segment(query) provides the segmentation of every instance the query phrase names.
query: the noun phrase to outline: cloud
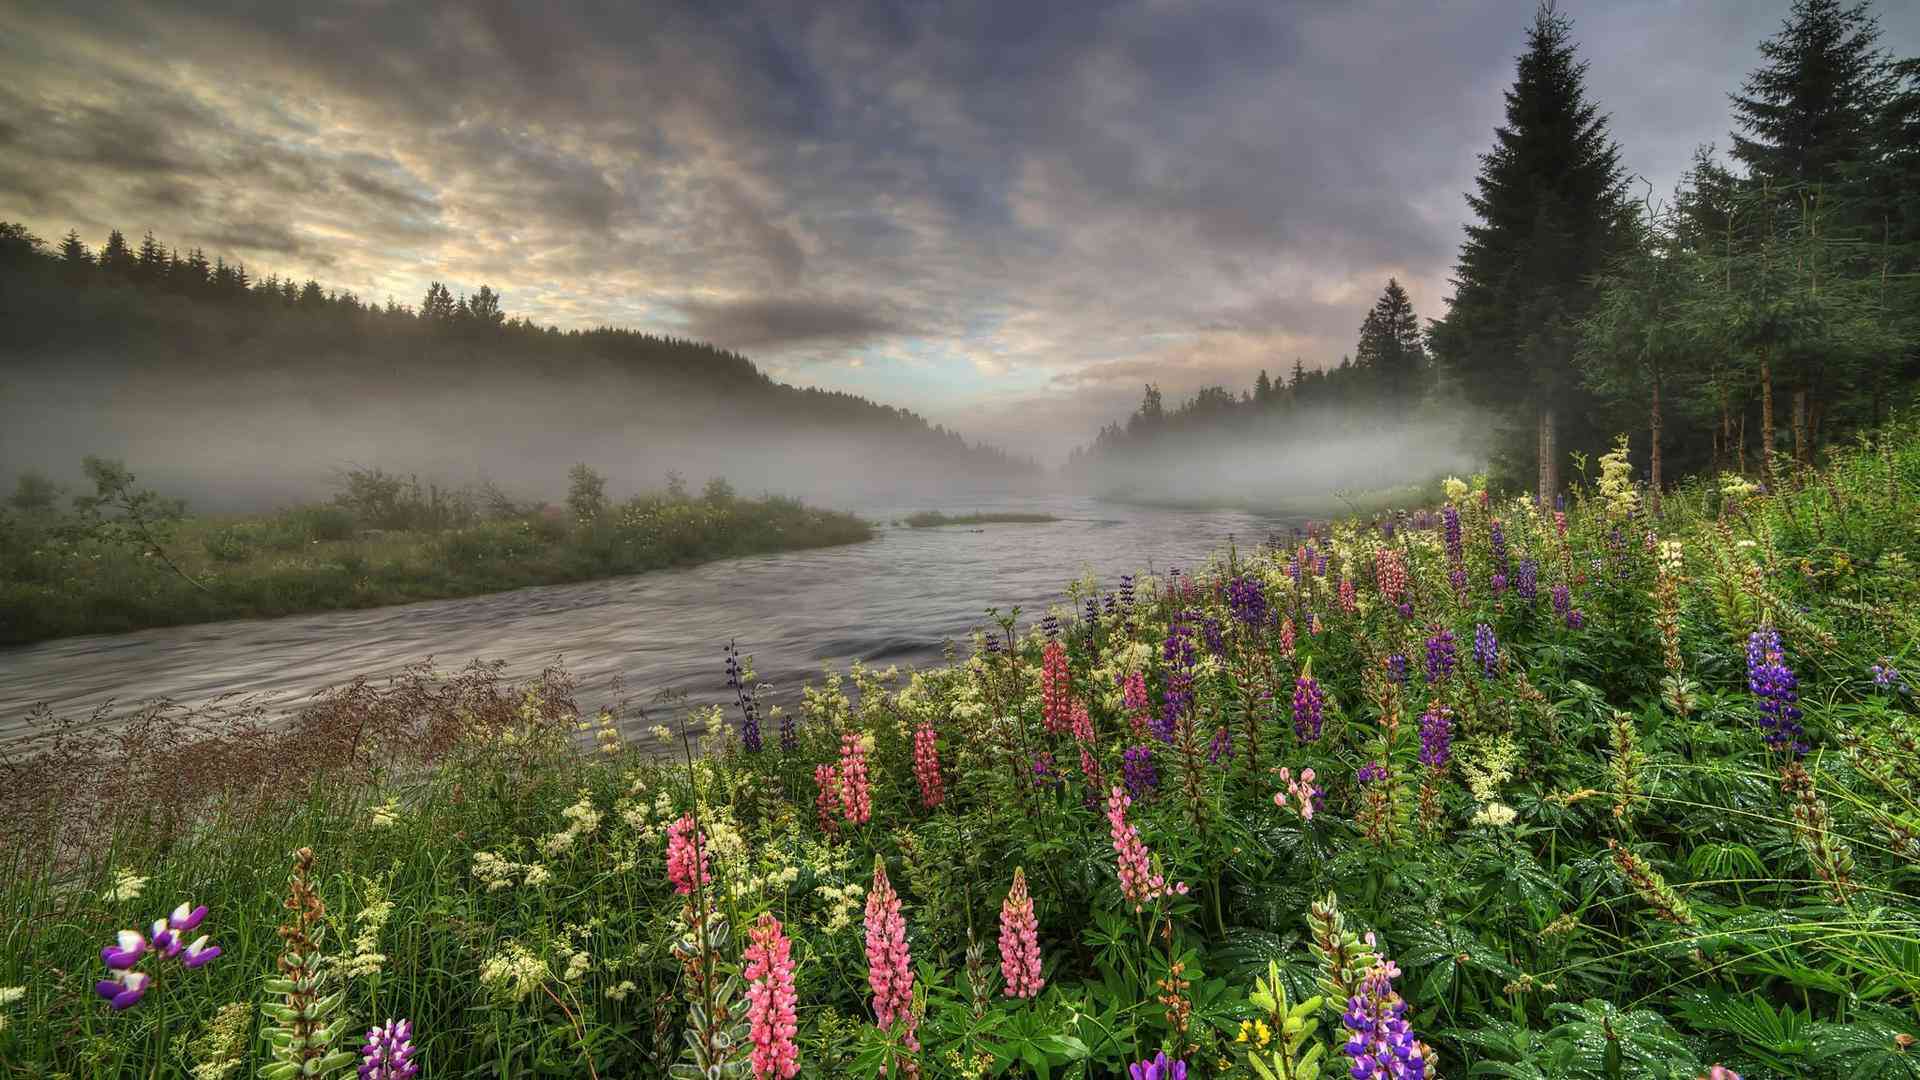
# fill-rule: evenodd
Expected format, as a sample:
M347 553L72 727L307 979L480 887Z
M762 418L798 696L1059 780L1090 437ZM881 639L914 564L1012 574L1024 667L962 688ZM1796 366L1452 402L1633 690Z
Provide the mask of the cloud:
M878 0L807 4L371 4L336 10L183 0L78 0L11 11L0 58L0 215L52 238L75 226L96 246L109 226L248 261L252 268L376 296L419 297L430 280L503 292L509 312L574 327L619 323L702 337L749 352L767 370L877 397L1042 457L1055 457L1131 407L1148 378L1174 396L1214 383L1243 389L1258 370L1336 364L1388 275L1400 278L1423 318L1441 313L1479 153L1489 145L1531 9L1495 0L1416 6L1389 0L1222 0L904 5ZM1627 165L1667 194L1696 143L1726 139L1727 103L1788 1L1713 7L1629 0L1572 12L1594 99L1609 113ZM1880 4L1886 47L1905 56L1920 52L1920 8Z
M912 327L871 306L851 300L762 298L748 298L728 301L686 300L675 305L686 321L686 335L734 349L774 348L818 344L855 345L885 337L913 333Z

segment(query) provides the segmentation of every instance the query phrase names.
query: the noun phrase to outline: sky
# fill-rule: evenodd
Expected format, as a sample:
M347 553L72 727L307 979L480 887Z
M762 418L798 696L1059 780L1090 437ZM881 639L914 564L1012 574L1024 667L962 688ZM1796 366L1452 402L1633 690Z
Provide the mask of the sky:
M276 273L415 305L433 279L464 293L489 283L510 313L565 327L626 325L733 346L783 381L859 392L1050 463L1132 409L1149 380L1175 400L1206 384L1248 387L1258 370L1337 364L1389 275L1405 284L1422 319L1441 314L1478 157L1489 145L1534 6L1529 0L1220 0L1012 3L360 3L284 5L69 2L10 4L0 68L0 220L22 221L50 242L74 227L95 248L111 226ZM1699 143L1727 144L1728 100L1787 10L1785 0L1561 0L1627 168L1667 196ZM1883 48L1920 54L1920 5L1879 4Z

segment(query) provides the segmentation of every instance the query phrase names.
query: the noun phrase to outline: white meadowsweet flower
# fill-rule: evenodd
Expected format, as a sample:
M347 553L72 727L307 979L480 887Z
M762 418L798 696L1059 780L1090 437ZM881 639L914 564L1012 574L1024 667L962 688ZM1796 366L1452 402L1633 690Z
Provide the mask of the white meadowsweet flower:
M116 871L114 883L102 897L105 902L111 903L124 902L139 899L149 878L139 875L129 868L123 868Z

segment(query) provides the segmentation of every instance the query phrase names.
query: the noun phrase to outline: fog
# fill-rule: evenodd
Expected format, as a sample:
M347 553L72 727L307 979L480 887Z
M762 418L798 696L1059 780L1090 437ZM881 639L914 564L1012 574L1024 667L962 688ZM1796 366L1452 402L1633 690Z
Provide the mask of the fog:
M1355 412L1342 421L1320 415L1305 423L1274 422L1251 430L1243 428L1166 433L1144 448L1101 457L1075 477L1087 490L1112 497L1179 505L1225 505L1283 509L1289 502L1427 482L1447 474L1466 474L1483 467L1487 419L1461 407L1423 411L1416 416Z
M248 512L330 496L343 469L371 466L453 488L491 482L516 499L560 501L570 465L583 461L606 475L613 496L663 488L675 470L696 490L710 477L725 476L742 495L788 494L824 505L890 503L1031 487L1038 479L973 467L924 430L855 425L782 414L770 404L665 388L654 380L606 368L523 376L483 368L467 379L391 376L374 385L360 366L318 356L299 370L246 368L190 372L175 366L131 366L107 356L70 356L13 367L0 384L0 482L10 486L20 471L37 470L74 490L84 454L124 459L144 486L187 498L193 510Z

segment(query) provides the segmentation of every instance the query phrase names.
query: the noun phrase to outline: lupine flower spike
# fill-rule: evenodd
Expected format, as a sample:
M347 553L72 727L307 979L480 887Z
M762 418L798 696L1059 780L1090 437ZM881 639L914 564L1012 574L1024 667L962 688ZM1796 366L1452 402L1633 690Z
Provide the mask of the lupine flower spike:
M419 1075L419 1066L413 1059L415 1049L411 1041L412 1027L409 1020L390 1020L383 1026L375 1026L368 1031L366 1043L361 1052L363 1060L358 1073L360 1080L411 1080Z
M1041 961L1037 939L1037 923L1032 899L1028 892L1023 868L1016 867L1011 888L1001 910L999 945L1006 996L1020 998L1034 998L1046 982L1041 975Z
M188 943L186 935L199 927L209 913L207 907L182 903L167 916L153 921L146 936L135 930L119 930L114 944L101 949L102 960L108 969L108 978L96 981L96 992L116 1010L124 1010L139 1002L153 986L154 972L137 970L139 964L150 955L156 958L155 965L164 960L177 960L185 970L201 967L221 954L221 948L209 944L209 937L202 934Z
M749 1029L752 1046L750 1060L756 1080L788 1080L798 1074L796 994L790 942L783 932L782 924L771 912L763 913L756 926L749 930L749 944L745 952L745 977L751 982L747 992Z
M1159 1051L1154 1058L1129 1065L1128 1080L1188 1080L1188 1066L1184 1060L1170 1060L1165 1051Z

